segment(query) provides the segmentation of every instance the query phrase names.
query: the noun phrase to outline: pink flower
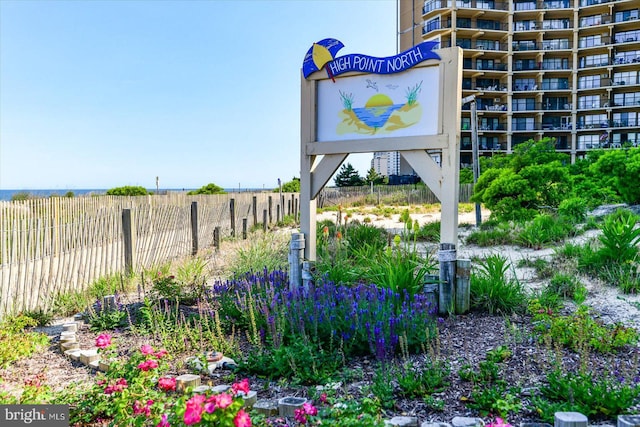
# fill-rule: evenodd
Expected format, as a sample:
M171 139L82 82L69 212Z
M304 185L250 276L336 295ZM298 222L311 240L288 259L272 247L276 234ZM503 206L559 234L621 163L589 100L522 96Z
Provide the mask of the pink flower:
M143 344L140 350L143 355L149 355L154 353L154 351L153 347L147 344L144 345Z
M234 422L235 427L251 427L252 423L250 418L248 414L242 409L240 409L235 417L233 422Z
M221 409L225 409L233 403L233 398L230 394L224 393L217 395L217 399L216 406Z
M304 403L302 407L305 413L309 415L314 416L318 414L317 408L310 403Z
M109 395L115 392L119 392L125 389L128 385L126 379L122 378L119 378L114 385L109 385L105 388L104 393L108 395Z
M160 421L156 426L157 427L170 427L170 425L167 419L167 415L165 414L163 414Z
M498 417L497 417L494 422L489 424L488 427L512 427L510 423L505 422L502 418Z
M322 393L319 398L320 402L324 404L328 403L327 402L327 395L326 393Z
M153 355L158 359L160 359L168 354L168 353L166 349L162 349L160 350Z
M159 378L158 383L159 388L160 388L166 392L171 391L175 391L176 389L176 379L174 378L162 377L164 378Z
M148 400L146 404L143 407L142 403L137 400L136 400L133 405L133 414L136 415L145 415L147 418L151 416L151 411L150 409L154 402L153 400Z
M151 360L146 360L145 362L141 362L137 367L143 371L149 371L150 369L154 369L158 367L159 366L157 361L155 360L149 359Z
M239 382L232 384L232 390L236 393L241 392L246 395L249 393L250 389L249 382L247 378L245 378Z
M192 425L200 422L202 417L203 408L203 404L205 400L205 396L196 394L192 397L186 402L186 408L184 416L184 423L187 425Z
M296 409L294 412L294 416L295 420L302 424L306 424L307 418L306 420L306 415L304 409L300 408L301 409Z
M111 338L112 338L109 334L103 333L105 334L100 334L96 339L95 345L99 348L105 348L111 345Z

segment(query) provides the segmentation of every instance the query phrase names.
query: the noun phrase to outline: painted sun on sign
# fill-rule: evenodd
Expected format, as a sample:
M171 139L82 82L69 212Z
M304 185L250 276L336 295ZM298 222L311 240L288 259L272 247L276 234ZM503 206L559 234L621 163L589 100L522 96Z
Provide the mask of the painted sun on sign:
M390 133L397 130L409 127L419 122L422 116L422 107L418 101L418 97L421 91L423 81L418 82L406 88L404 95L399 102L394 102L393 98L398 99L396 92L400 86L389 84L383 87L387 93L379 92L378 82L371 79L366 79L366 89L374 89L376 93L368 98L364 105L356 107L357 103L352 93L347 93L339 90L339 93L344 109L338 113L341 120L336 129L336 133L340 135L351 133L374 135Z

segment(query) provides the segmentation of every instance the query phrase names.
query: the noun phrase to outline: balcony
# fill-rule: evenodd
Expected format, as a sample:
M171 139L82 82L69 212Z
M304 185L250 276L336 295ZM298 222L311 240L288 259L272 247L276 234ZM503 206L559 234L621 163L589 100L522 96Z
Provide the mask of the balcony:
M611 3L618 0L580 0L580 7L585 7L602 4Z
M477 130L485 132L490 131L488 132L495 131L504 131L508 128L507 127L506 123L502 122L490 122L486 123L480 123Z

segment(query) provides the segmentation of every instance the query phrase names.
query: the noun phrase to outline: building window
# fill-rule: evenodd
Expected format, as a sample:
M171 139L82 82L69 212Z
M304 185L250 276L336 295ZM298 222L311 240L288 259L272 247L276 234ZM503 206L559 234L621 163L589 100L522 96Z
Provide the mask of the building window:
M602 35L598 34L599 35L594 35L590 36L580 37L579 42L579 47L582 48L601 46L605 44L602 40Z
M535 59L519 59L514 61L514 71L518 71L535 70L539 69L538 63L537 63Z
M608 127L608 120L606 114L593 114L589 115L580 116L578 119L579 128L583 129L604 128Z
M547 70L564 70L569 69L568 58L544 58L542 65L542 69Z
M567 97L545 97L543 100L543 108L546 110L566 110L570 109Z
M622 132L618 133L612 133L612 143L617 144L623 145L621 144L629 143L635 146L640 146L640 133L636 132Z
M514 84L514 91L525 91L532 90L535 85L536 85L535 80L536 79L530 78L516 78Z
M638 71L629 71L627 72L618 72L614 73L613 84L616 85L633 85L639 83L638 76Z
M569 40L567 39L554 39L550 40L544 40L542 43L542 48L545 50L569 49Z
M578 78L578 88L580 89L597 88L601 87L601 75L590 75L586 76L582 76Z
M516 1L514 5L515 5L515 9L516 11L529 10L535 10L536 8L536 2L534 1L524 0L526 1Z
M600 141L601 135L597 134L590 135L578 135L578 149L581 150L599 148L600 146Z
M503 29L502 24L498 21L488 20L482 19L478 19L477 22L477 27L478 29L499 30Z
M514 98L512 101L512 110L515 111L528 111L535 110L535 98L519 98L521 99Z
M553 19L549 20L544 20L543 23L543 29L566 29L570 28L570 23L569 19Z
M598 25L602 24L602 16L600 15L591 15L593 16L588 16L580 18L580 26L582 27L586 27Z
M614 61L615 64L620 64L640 62L640 50L636 50L634 51L618 52L615 54Z
M633 30L631 31L626 31L620 32L615 34L615 42L618 43L635 42L640 40L640 30Z
M578 109L585 109L600 108L600 96L598 95L592 95L590 96L583 96L579 97L578 102Z
M568 89L568 78L546 78L542 80L542 90L561 90Z
M470 18L458 18L457 17L456 22L457 27L467 28L471 28L472 23Z
M609 58L607 54L600 54L598 55L591 55L580 58L580 68L592 67L596 67L609 65Z
M640 92L630 92L628 93L620 93L614 94L614 102L615 106L640 106Z
M513 118L513 123L512 121L513 129L514 130L535 130L535 121L533 117L524 117L522 118Z
M614 127L628 127L632 126L634 127L638 125L637 112L621 112L619 113L614 113L612 118Z
M639 10L637 9L632 9L630 10L623 11L617 12L615 14L615 22L623 22L639 18Z
M519 31L536 30L537 28L537 21L533 20L525 20L521 21L515 21L514 23L514 27L515 31Z

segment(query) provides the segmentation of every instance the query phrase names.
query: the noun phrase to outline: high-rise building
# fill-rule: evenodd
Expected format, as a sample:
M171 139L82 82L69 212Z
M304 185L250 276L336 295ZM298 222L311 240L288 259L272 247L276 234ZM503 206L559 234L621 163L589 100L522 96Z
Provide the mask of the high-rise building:
M570 153L573 161L592 148L618 148L631 145L640 147L640 0L398 0L399 28L398 40L401 51L423 41L438 41L441 48L459 46L463 48L463 97L475 94L478 114L478 146L480 155L490 155L495 152L510 152L514 146L526 140L553 136L557 150ZM471 163L471 116L468 104L462 108L461 161L463 165Z

